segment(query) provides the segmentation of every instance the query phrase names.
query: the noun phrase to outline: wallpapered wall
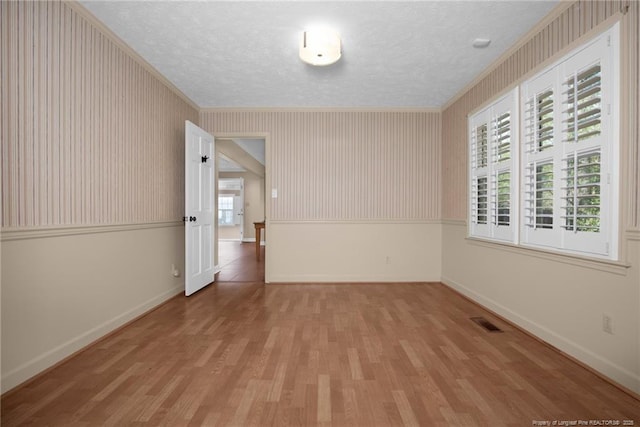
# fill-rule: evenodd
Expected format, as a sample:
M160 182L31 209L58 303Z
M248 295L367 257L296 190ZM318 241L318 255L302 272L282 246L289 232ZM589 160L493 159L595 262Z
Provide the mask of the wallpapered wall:
M268 132L269 136L271 187L278 189L278 198L271 201L271 220L321 221L400 220L435 220L440 218L440 114L427 112L293 112L203 111L200 116L200 126L212 133Z
M183 209L183 160L184 130L184 120L198 121L198 112L68 4L57 2L0 2L2 24L1 45L2 111L2 227L6 229L51 226L141 223L180 220Z

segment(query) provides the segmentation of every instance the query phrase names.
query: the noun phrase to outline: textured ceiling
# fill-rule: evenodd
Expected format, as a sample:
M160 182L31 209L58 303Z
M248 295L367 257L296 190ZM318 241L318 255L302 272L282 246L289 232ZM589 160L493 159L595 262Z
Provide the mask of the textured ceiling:
M202 107L440 107L454 96L549 12L558 1L485 1L359 1L316 2L226 1L82 1L83 5L197 104ZM335 28L343 39L343 57L338 63L325 67L312 67L298 60L298 44L302 31L310 25L323 25ZM471 44L475 38L490 38L492 42L487 49L474 49Z

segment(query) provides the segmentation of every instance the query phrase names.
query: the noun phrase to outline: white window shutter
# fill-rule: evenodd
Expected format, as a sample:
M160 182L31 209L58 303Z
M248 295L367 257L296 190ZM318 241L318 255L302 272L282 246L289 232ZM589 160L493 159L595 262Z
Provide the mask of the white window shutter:
M571 142L578 143L601 134L602 104L602 88L601 67L599 62L583 70L574 72L564 83L563 100L563 112L566 117L563 121L565 138L563 142Z
M488 127L486 123L479 125L475 130L476 135L475 142L475 168L482 168L487 167L488 163L488 146L489 142L488 139L489 135L488 131Z
M518 120L518 92L516 88L483 110L470 117L470 209L470 235L516 243L517 215L517 206L513 206L513 200L517 200L517 175L512 173L518 151L518 132L514 127Z
M535 183L535 163L529 163L524 167L523 182L523 218L524 216L523 225L526 227L535 229L536 223Z
M616 259L618 242L619 180L619 120L617 112L619 95L619 23L547 68L469 118L469 232L471 236L571 253Z
M521 235L523 244L548 247L560 251L616 258L618 218L610 213L618 208L617 179L606 183L603 177L617 172L618 140L614 125L618 117L608 113L607 99L618 99L614 68L619 60L618 48L607 46L607 39L614 34L612 46L617 46L617 29L603 34L536 77L523 84L525 140L522 175L523 179L523 225Z
M488 178L486 175L484 176L477 177L477 210L476 223L484 225L488 223L489 205L489 187Z
M511 226L513 221L512 216L512 174L510 169L497 172L497 191L496 189L497 197L497 217L496 224L499 226Z
M579 154L575 151L564 160L563 177L562 216L563 222L562 227L569 231L578 232L599 233L601 226L601 155L599 150Z

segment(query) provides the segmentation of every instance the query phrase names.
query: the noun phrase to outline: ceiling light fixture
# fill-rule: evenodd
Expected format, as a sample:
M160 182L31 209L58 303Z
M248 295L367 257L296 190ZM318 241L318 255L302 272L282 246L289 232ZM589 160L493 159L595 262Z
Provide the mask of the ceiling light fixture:
M316 66L323 66L330 65L338 61L341 56L341 40L339 34L334 30L326 29L311 29L303 32L300 43L299 55L301 60L309 64Z
M477 38L473 41L473 47L476 48L484 48L488 47L491 42L491 39Z

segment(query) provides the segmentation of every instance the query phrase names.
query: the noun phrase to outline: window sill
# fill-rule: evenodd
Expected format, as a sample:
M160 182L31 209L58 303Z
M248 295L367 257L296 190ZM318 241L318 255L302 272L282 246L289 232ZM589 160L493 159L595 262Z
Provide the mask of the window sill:
M572 254L513 244L505 242L492 241L474 237L466 237L466 240L471 244L522 255L531 256L542 259L571 265L603 271L619 275L626 276L631 265L625 262L594 258Z

